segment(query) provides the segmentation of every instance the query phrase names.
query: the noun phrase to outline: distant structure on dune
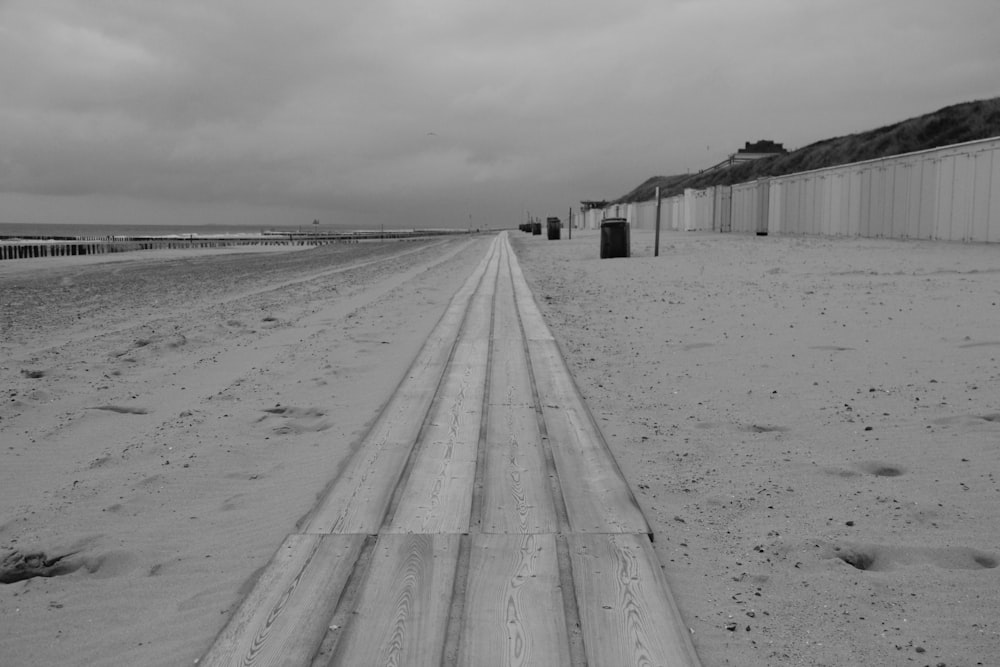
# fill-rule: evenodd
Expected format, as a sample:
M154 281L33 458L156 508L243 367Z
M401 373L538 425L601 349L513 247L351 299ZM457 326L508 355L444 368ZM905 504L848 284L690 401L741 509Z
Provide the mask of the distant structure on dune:
M759 140L754 142L745 142L744 148L738 149L736 153L729 155L726 159L719 163L699 172L699 174L730 168L735 165L771 156L787 154L788 152L781 143L770 140Z
M738 150L736 154L732 156L738 160L758 159L762 157L767 157L772 155L785 154L789 152L784 148L783 144L769 140L759 140L755 142L745 142L745 147Z

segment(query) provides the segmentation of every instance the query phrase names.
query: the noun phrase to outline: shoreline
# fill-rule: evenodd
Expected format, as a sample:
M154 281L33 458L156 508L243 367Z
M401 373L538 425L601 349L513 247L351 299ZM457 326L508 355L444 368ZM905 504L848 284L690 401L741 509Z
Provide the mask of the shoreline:
M308 246L412 240L433 237L471 235L471 230L360 230L331 232L311 231L264 231L255 234L243 233L198 235L194 234L172 234L153 236L128 236L120 235L72 237L11 237L0 235L0 261L110 254L151 250L171 250L188 249L211 250L227 247L271 245Z

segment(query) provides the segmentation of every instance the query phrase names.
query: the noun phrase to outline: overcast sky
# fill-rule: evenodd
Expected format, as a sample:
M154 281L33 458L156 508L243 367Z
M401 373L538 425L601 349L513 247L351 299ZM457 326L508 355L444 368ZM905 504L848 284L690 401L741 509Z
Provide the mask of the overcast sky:
M525 213L562 216L582 199L618 198L650 176L696 171L723 159L749 140L771 139L795 148L829 137L870 129L960 102L1000 95L1000 2L994 0L179 0L0 0L0 222L207 224L331 224L416 227L515 226Z

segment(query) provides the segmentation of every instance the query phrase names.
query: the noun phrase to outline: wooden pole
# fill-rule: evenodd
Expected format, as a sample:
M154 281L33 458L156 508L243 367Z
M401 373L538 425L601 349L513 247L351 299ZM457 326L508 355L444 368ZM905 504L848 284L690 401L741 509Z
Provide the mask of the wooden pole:
M568 214L567 222L568 230L568 239L570 240L572 239L573 217L573 209L571 205Z
M656 214L655 229L654 252L654 257L658 257L659 253L660 230L661 220L661 194L660 187L656 186Z

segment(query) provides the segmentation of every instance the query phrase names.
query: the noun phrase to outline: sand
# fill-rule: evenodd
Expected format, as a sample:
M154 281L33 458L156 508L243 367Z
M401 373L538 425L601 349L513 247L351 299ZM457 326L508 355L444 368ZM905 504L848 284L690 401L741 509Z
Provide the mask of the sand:
M704 665L992 665L1000 653L996 612L1000 607L1000 526L995 519L1000 413L995 386L1000 373L1000 248L988 245L668 233L654 259L651 233L633 232L633 259L600 260L594 231L557 242L511 232L526 276L611 447L655 531L656 548ZM259 570L320 496L393 390L449 300L487 248L484 237L259 253L117 256L114 262L75 262L72 258L0 263L0 553L12 573L18 557L53 575L0 584L0 665L192 665L211 643Z
M1000 665L1000 522L996 517L1000 488L1000 404L996 387L1000 372L1000 246L900 241L671 233L662 237L660 257L653 257L653 234L633 232L633 258L599 260L599 236L576 232L572 241L551 242L517 234L514 245L535 295L593 411L655 531L655 545L704 665Z
M7 557L6 572L16 572L17 559L41 568L53 576L0 584L0 665L191 665L210 645L258 570L310 509L394 389L453 294L484 253L489 238L460 238L332 246L286 252L137 256L126 261L82 263L57 259L0 265L0 359L0 557Z

